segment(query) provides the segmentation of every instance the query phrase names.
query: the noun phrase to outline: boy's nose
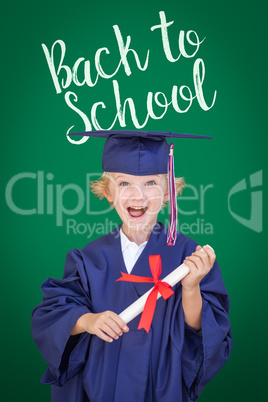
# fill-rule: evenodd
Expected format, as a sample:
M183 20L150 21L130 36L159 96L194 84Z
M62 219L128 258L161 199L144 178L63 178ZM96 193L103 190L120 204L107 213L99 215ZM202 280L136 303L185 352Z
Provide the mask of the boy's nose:
M133 199L144 199L144 192L143 192L141 187L137 185L133 186L131 186L131 192L130 197Z

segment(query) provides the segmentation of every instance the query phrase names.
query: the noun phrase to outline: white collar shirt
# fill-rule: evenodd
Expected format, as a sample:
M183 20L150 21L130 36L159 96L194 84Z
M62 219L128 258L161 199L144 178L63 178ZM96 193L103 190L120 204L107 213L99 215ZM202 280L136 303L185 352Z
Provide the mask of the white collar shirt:
M143 243L139 246L134 242L131 242L128 238L123 232L121 228L120 230L121 248L125 265L128 273L131 273L132 269L145 247L147 243L147 241Z

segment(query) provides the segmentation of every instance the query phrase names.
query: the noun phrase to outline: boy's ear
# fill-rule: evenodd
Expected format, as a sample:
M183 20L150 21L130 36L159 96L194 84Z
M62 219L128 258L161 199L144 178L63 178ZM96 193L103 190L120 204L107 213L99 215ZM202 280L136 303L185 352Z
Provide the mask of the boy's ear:
M164 196L163 202L165 203L165 202L169 201L169 192L168 189Z
M109 203L112 203L113 201L113 199L110 193L110 191L108 187L104 189L103 192L104 197L108 200Z

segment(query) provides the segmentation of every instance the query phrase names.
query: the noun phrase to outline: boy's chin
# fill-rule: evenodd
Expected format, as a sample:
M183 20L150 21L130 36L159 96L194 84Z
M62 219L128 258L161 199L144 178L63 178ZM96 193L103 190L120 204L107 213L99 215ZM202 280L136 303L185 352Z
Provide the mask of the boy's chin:
M127 230L130 231L143 233L147 233L151 231L152 231L153 227L155 226L156 222L148 222L136 219L128 219L128 221L123 223L124 227L127 227Z

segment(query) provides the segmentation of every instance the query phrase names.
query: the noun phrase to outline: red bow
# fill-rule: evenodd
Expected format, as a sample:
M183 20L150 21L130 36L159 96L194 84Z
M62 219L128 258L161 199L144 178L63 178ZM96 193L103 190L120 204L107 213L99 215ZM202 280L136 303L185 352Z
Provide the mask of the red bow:
M148 296L141 317L139 324L138 329L144 328L148 334L151 325L156 305L158 291L165 300L166 300L175 293L174 292L169 284L158 279L161 274L162 268L160 255L149 255L149 263L151 271L153 278L139 276L128 274L121 272L122 276L121 278L117 279L117 281L139 282L141 283L145 282L150 283L150 282L155 283L155 285Z

